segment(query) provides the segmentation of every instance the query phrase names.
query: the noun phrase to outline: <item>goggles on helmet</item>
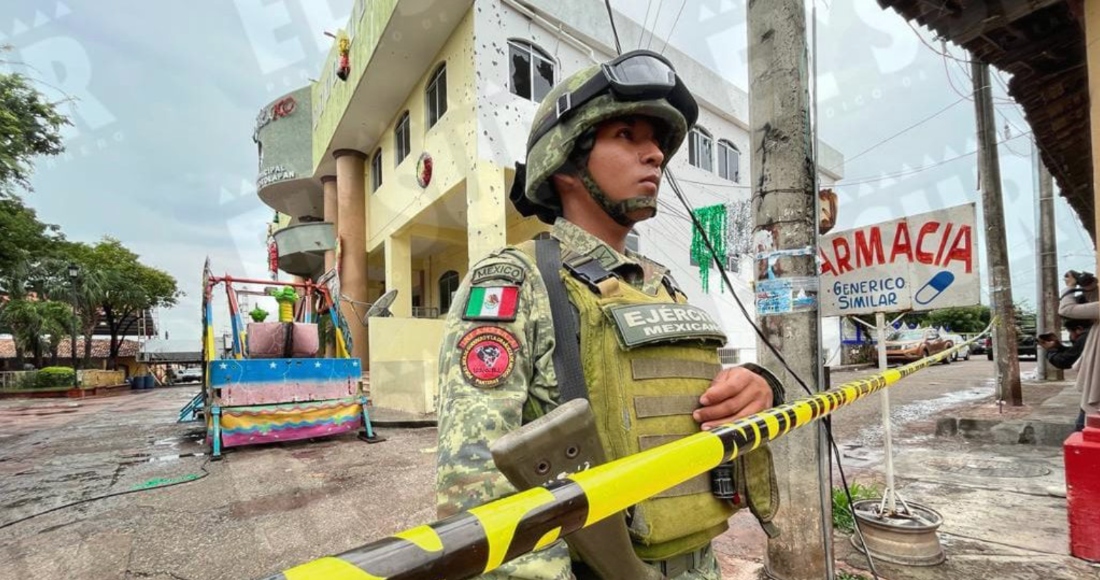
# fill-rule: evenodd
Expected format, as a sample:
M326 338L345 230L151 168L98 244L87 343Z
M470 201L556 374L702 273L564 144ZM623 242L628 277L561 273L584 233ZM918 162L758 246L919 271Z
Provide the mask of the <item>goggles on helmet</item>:
M678 77L670 62L661 55L647 50L636 50L621 55L610 62L601 65L601 72L575 90L561 95L555 105L555 113L549 116L533 131L529 140L529 146L535 143L553 128L589 101L608 92L618 101L638 101L664 99L683 114L689 128L694 125L698 117L698 107L693 97Z

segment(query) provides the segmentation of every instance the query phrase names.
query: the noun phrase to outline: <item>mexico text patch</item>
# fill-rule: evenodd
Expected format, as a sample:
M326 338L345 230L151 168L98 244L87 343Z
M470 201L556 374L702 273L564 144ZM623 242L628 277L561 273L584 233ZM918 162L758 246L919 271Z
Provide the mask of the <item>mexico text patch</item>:
M493 388L499 385L510 376L514 368L516 355L519 348L519 343L515 336L506 330L495 326L482 326L470 330L459 340L457 347L462 351L460 362L463 375L468 383L480 388Z
M520 267L512 264L502 263L491 264L477 268L472 272L471 283L475 285L489 280L498 279L507 281L517 285L522 284L525 277L525 271Z
M501 285L499 286L476 286L471 288L463 314L463 319L468 320L501 321L515 321L518 303L519 287L511 285Z

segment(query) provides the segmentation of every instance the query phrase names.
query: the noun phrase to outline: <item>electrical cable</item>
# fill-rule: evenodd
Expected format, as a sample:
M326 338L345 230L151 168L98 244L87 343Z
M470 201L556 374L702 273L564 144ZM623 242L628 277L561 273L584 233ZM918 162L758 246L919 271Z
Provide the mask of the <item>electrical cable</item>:
M845 159L841 165L828 169L830 172L835 170L842 166L842 165L862 156L867 153L888 142L925 123L931 120L949 110L965 100L965 95L935 113L874 144L851 157Z
M617 54L622 54L622 50L614 19L610 0L605 0L605 5L609 18L613 34Z
M641 48L641 45L648 27L648 20L653 1L654 0L648 0L647 5L647 9L643 21L642 25L642 29L640 33L639 38L638 48Z
M673 35L673 33L679 20L685 6L687 0L682 0L681 6L674 20L672 27L669 31L666 38L665 42L660 52L663 55L664 50L666 49Z
M142 487L130 489L76 501L61 505L8 522L0 524L0 530L59 510L79 505L113 497L135 493L160 489L193 482L203 479L209 475L206 466L210 460L208 456L200 467L202 474L190 479L175 481L149 487Z
M766 337L747 311L743 303L737 295L723 265L717 257L717 253L695 216L690 210L690 206L680 190L675 178L671 172L666 172L674 192L691 215L693 225L700 234L701 238L717 267L722 279L730 290L737 305L758 336L788 373L802 388L808 395L813 396L813 392L799 375L793 370L779 351ZM860 521L854 510L853 500L843 468L839 449L832 434L831 417L824 417L823 422L830 446L837 459L836 467L841 476L842 483L851 513L857 534L864 547L863 551L867 559L873 578L879 580L870 551L863 540L863 536Z
M944 164L977 154L981 149L975 150L949 158L927 165L875 177L866 176L852 180L842 179L837 182L837 185L853 185L865 183L869 183L904 177L925 171ZM1008 141L1026 136L1031 134L1030 130L1029 132L998 141L993 145L1000 145Z

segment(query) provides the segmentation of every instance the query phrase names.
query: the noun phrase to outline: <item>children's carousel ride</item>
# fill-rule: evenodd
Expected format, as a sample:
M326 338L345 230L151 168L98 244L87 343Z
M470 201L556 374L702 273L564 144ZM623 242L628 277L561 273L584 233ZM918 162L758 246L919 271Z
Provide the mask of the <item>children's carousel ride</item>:
M369 442L381 441L372 428L368 409L369 401L361 386L361 361L350 356L345 323L326 286L309 281L285 282L212 276L207 262L203 274L203 390L180 414L181 420L204 417L206 425L206 440L214 458L221 458L223 448L264 443L299 440L361 431L360 438ZM222 350L217 349L213 325L213 297L215 288L224 284L232 329L231 345ZM239 294L261 294L274 296L279 305L278 321L266 321L267 313L257 307L248 314L253 321L245 323L238 298ZM318 324L324 316L328 318L335 348L333 359L323 357Z

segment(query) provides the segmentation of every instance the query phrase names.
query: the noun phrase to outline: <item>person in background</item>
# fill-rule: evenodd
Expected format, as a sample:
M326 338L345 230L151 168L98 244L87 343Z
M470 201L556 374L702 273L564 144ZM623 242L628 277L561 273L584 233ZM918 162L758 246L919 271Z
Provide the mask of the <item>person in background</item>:
M1069 334L1071 343L1068 347L1058 339L1052 339L1046 335L1040 335L1037 340L1046 353L1047 361L1056 368L1063 369L1070 369L1079 359L1085 345L1091 324L1086 320L1066 319L1063 325Z
M1100 302L1097 302L1097 278L1089 272L1079 272L1071 270L1063 277L1067 288L1062 295L1059 306L1059 315L1065 318L1088 322L1090 326L1100 319ZM1097 333L1089 332L1083 346L1078 364L1078 372L1076 384L1081 393L1080 411L1076 423L1077 431L1083 430L1086 414L1100 413L1100 346L1097 341Z

